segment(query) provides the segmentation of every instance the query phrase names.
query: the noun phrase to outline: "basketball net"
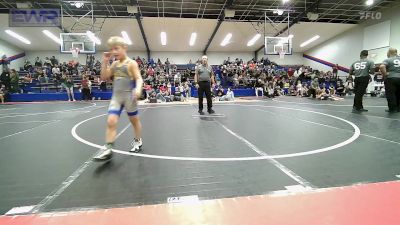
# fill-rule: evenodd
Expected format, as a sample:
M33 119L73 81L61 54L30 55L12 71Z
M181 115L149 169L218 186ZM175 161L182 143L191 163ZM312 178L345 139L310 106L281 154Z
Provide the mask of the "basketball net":
M275 53L275 55L277 51L278 54L280 59L284 59L284 57L286 53L286 52L283 46L283 42L281 41L276 45L274 47Z
M284 57L286 53L286 51L282 50L281 50L278 52L279 54L280 59L284 59Z
M72 56L74 59L78 59L80 50L79 48L74 48L76 49L71 49Z

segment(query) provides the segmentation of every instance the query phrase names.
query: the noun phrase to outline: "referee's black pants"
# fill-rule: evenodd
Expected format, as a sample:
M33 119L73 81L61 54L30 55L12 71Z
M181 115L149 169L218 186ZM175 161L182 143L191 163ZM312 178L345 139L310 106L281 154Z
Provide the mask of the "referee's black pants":
M209 112L212 108L212 103L211 90L211 86L210 81L201 81L197 84L199 85L198 92L199 110L200 111L204 110L203 109L203 94L205 93L207 101L207 108Z
M388 104L389 111L396 111L400 110L400 78L386 78L385 81L385 88L386 96Z
M363 97L369 84L370 76L364 76L360 77L356 77L354 81L355 85L354 90L355 95L354 100L353 108L355 108L357 110L363 109Z

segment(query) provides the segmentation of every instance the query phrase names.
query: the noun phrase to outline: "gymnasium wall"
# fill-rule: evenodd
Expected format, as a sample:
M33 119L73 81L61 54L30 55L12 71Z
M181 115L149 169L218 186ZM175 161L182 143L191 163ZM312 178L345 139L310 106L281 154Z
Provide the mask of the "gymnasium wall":
M0 39L0 60L2 56L5 55L8 57L14 56L19 54L24 53L24 51L13 45L7 42ZM18 70L24 63L24 57L22 57L11 62L11 63L9 66L10 69L16 69ZM2 73L2 67L0 64L0 70Z
M348 68L353 62L359 58L360 51L364 49L364 28L387 21L391 21L390 30L390 46L398 48L400 51L400 13L399 15L400 5L387 10L381 12L383 17L379 20L367 20L356 27L337 36L305 52L305 54L342 66ZM376 54L375 58L371 58L377 63L379 63L386 58L386 54L388 47L378 48L369 52ZM304 59L304 64L316 69L327 71L331 70L331 67L324 65L308 59ZM339 75L345 75L347 74L341 71Z

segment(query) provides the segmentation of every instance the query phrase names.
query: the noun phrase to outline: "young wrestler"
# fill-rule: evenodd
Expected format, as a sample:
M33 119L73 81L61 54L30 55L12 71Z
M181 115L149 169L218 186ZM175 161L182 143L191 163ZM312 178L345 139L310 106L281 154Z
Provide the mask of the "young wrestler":
M137 62L131 59L127 55L127 45L122 37L111 37L107 43L111 51L103 53L103 60L101 72L101 79L106 80L113 79L113 89L112 98L108 110L108 115L106 133L105 148L98 155L94 157L94 161L101 161L110 159L112 156L112 150L117 133L117 122L124 107L133 126L135 133L135 138L132 147L131 152L139 152L142 146L141 132L142 126L138 116L137 102L142 92L142 88L143 82ZM115 57L115 61L110 65L110 61L111 57Z

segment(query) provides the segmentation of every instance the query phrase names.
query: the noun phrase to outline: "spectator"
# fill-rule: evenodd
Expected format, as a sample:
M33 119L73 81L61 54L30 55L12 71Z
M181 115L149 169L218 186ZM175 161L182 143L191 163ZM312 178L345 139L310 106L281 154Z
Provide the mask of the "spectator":
M53 65L50 60L49 57L45 57L44 66L48 67L52 67Z
M331 84L329 88L329 95L333 96L336 95L336 91L335 87Z
M191 69L189 68L188 67L184 73L184 81L187 81L191 76Z
M77 101L75 100L74 91L74 84L71 78L65 74L63 75L65 76L63 76L65 80L64 83L64 85L66 89L69 101Z
M27 59L26 58L24 65L24 70L27 71L31 71L29 70L33 67L32 66L31 62Z
M274 90L273 85L272 83L268 83L270 84L266 85L266 96L269 98L274 98Z
M143 64L143 63L142 59L138 56L137 57L135 60L138 64L140 68ZM134 59L134 58L133 57L133 59Z
M147 75L150 76L154 76L154 72L155 72L153 68L151 67L153 66L149 66L147 70Z
M87 101L91 99L91 90L90 92L91 83L88 79L87 76L83 76L82 80L81 81L81 86L82 100Z
M98 79L99 89L104 92L107 91L107 83L104 79L103 81L99 76Z
M255 84L254 86L255 88L255 93L257 97L259 97L258 92L261 92L262 95L260 96L264 96L264 84L261 79L258 79Z
M175 74L174 79L174 83L176 84L180 84L181 82L181 75L179 72Z
M345 87L342 81L340 80L337 85L336 92L337 95L340 96L344 96L345 94Z
M297 94L297 96L303 97L303 86L300 80L299 82L298 80L296 88Z
M319 85L318 78L315 78L311 83L311 85L309 89L309 95L313 97L311 98L316 98L317 94L317 92L319 89Z
M219 100L224 94L224 90L221 86L217 86L216 84L215 90L216 88L215 92L217 93L215 94Z
M181 86L177 85L176 87L175 85L175 89L173 101L183 101L182 94L182 90Z
M149 63L150 66L154 66L155 62L153 58L150 58Z
M317 88L316 97L319 100L327 100L329 96L328 93L329 91L324 88L319 88L318 90Z
M94 65L95 72L96 74L100 74L101 66L101 64L99 60L98 59Z
M24 83L32 83L33 82L33 78L31 73L29 71L24 77L23 79Z
M0 76L0 84L3 84L4 85L6 90L10 90L11 84L11 79L9 71L5 70L4 70Z
M165 62L166 73L169 74L170 74L170 68L171 70L169 59L167 58Z
M17 71L15 69L11 69L10 80L10 86L11 84L10 92L13 93L19 93L20 89L19 91L19 75Z
M41 78L40 82L46 84L50 83L49 82L49 78L45 70L43 71L41 71L40 75L41 73Z
M354 88L354 84L353 79L351 75L350 74L346 81L345 88L346 88L346 92L347 94L352 95Z
M61 76L61 72L59 67L57 66L53 66L52 71L52 78L53 76L55 87L56 85L57 89L60 82Z
M283 85L283 94L285 95L289 95L289 90L290 86L289 82L285 80L284 84Z
M291 67L287 70L289 71L287 72L289 77L295 76L294 75L294 71Z
M185 97L186 98L190 98L191 96L191 88L188 81L185 81L183 85L183 89Z
M58 65L59 63L57 59L56 60L55 56L52 56L50 59L51 64L54 65Z
M38 67L42 67L43 64L41 59L38 57L36 57L35 62L35 66Z
M225 95L219 98L221 99L218 100L223 101L233 101L235 100L234 93L231 89L232 88L228 88L226 95Z
M307 85L305 84L304 83L302 88L303 90L303 95L301 96L306 97L310 97L309 93L309 89Z
M67 89L66 85L67 77L67 73L63 73L63 74L60 79L59 81L61 86L60 90L62 93L64 88L65 90Z
M162 102L169 102L171 100L169 94L167 90L167 88L164 83L164 85L160 86L159 89L159 93L157 93L156 98L158 100Z
M336 80L337 78L339 66L338 64L337 64L333 66L332 69L332 74L334 79Z
M170 93L172 93L172 86L170 82L168 82L167 85L167 91Z
M5 87L4 85L0 85L0 100L3 105L5 101L6 91Z
M56 77L61 75L61 72L59 67L57 66L53 66L52 71L53 78L54 77Z
M147 82L144 84L144 88L143 89L145 90L146 94L146 99L148 100L152 91L152 86L148 83Z
M76 64L76 68L75 66L78 75L79 77L83 77L83 75L86 75L82 73L86 71L85 70L83 66L81 64L77 63Z

